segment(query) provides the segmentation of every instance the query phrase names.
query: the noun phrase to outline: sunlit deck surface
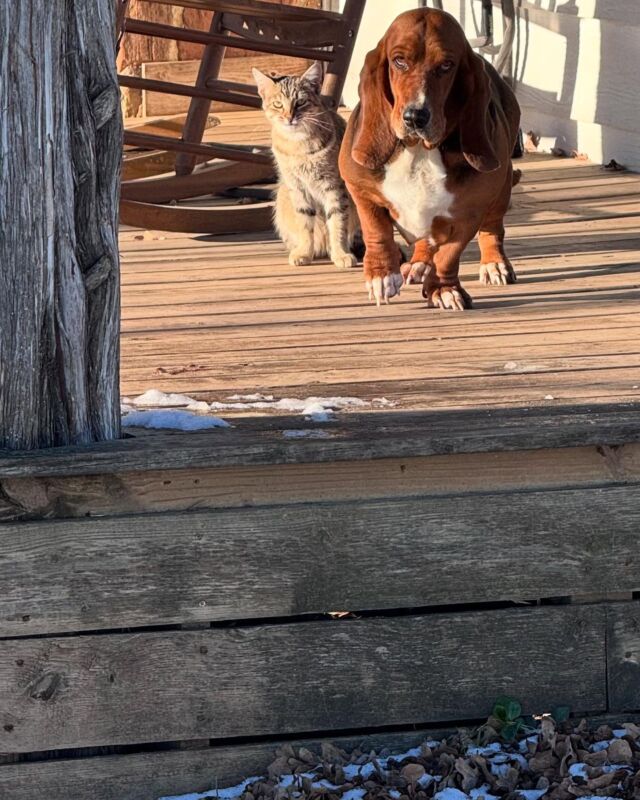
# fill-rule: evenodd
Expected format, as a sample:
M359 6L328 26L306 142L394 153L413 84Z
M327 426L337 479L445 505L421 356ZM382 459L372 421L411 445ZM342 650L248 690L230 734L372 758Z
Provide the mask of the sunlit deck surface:
M478 284L478 248L474 242L465 253L460 275L476 306L464 314L427 309L418 287L408 287L386 307L377 308L366 300L360 266L345 273L326 261L306 267L289 267L284 246L269 235L212 237L127 229L121 233L123 300L122 323L122 393L130 398L152 387L210 401L259 392L279 397L346 396L364 399L385 398L403 410L507 407L625 402L640 399L640 176L625 172L613 172L581 160L529 154L516 165L525 172L507 219L508 249L520 279L514 287L484 287ZM234 141L264 141L267 134L260 114L246 112L236 127ZM230 133L222 126L219 139Z

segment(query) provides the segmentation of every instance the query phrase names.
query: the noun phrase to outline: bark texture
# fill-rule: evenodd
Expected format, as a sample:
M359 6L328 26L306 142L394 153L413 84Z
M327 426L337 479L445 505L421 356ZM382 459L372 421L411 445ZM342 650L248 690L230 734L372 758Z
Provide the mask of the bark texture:
M117 240L117 213L122 140L122 126L115 63L114 0L22 0L1 5L0 15L0 448L28 449L112 439L120 435L119 389L119 264Z

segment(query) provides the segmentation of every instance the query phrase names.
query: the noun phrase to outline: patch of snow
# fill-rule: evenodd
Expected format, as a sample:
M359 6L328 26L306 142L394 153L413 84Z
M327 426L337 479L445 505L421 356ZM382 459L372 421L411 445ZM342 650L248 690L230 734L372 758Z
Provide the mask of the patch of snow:
M304 773L283 775L280 779L278 786L281 788L289 788L293 786L300 786L302 777L314 781L318 776L312 772L306 772Z
M318 789L322 788L327 789L333 791L337 791L341 787L333 783L326 779L323 779L319 781L313 782L312 787L314 789Z
M553 395L549 394L547 395L545 395L544 399L547 400L553 400L555 399Z
M578 762L574 764L569 767L569 772L572 777L578 777L584 779L588 779L588 769L585 763Z
M392 760L396 762L400 762L407 758L415 758L419 757L422 753L421 747L415 747L401 753L388 756L390 757L384 758L379 760L380 765L385 769L388 763L388 762Z
M609 773L614 772L620 770L626 770L630 772L634 771L630 765L622 764L612 764L608 765L604 765L600 767L604 773Z
M362 800L367 790L359 788L354 788L349 790L342 795L342 800Z
M604 750L608 749L611 742L607 740L593 743L589 748L591 752L600 752Z
M210 798L217 798L220 800L233 800L242 796L248 786L253 783L263 779L259 777L251 777L239 784L231 787L220 789L213 789L203 793L194 793L177 796L165 796L158 799L160 800L207 800Z
M121 411L121 415L124 415L134 411L135 407L129 404L121 403L120 409Z
M478 755L486 757L492 756L498 753L502 753L503 751L502 745L498 742L494 742L485 746L472 746L467 749L467 755Z
M294 413L299 413L313 418L317 421L329 421L329 413L350 408L366 408L372 404L357 397L321 397L315 396L304 398L282 398L276 401L272 395L231 395L225 402L218 401L212 402L209 407L212 411L235 410L241 411L253 409L279 411L288 411Z
M122 418L122 427L140 427L152 429L172 429L186 431L192 431L223 427L230 427L229 423L219 417L208 417L196 414L188 410L160 410L133 411Z
M348 764L343 767L343 771L346 779L351 780L358 776L366 778L375 773L376 769L373 763L369 762L361 765L357 764Z
M504 363L504 369L509 371L516 370L518 366L517 362L511 361Z
M496 796L489 793L490 787L488 784L485 784L479 788L471 789L470 793L470 797L474 800L481 800L482 797L485 800L498 800L500 799Z
M237 394L231 395L228 399L232 401L249 402L260 402L258 401L270 402L274 401L274 395L265 395L258 393L251 394L243 395Z
M449 787L435 793L434 800L468 800L468 795L456 788Z
M168 407L187 407L193 403L198 402L186 395L173 393L166 393L156 389L150 389L142 394L131 400L131 404L137 407L155 408Z
M427 773L418 778L417 784L424 788L425 788L435 781L435 777L432 775Z
M521 753L528 753L529 751L528 744L537 744L538 740L538 735L532 735L521 741L517 744Z
M623 729L616 729L612 731L614 737L618 738L622 738L628 734L628 732L626 729L622 728Z
M394 407L397 405L395 401L391 401L384 397L379 398L373 398L371 402L375 405L386 407Z
M209 405L204 401L196 401L194 400L186 406L187 410L196 412L201 413L208 413L209 409Z
M390 789L388 793L390 794L388 795L394 799L392 800L398 800L401 796L401 794L399 790L395 789Z
M331 434L326 431L321 430L305 429L295 430L295 429L282 430L282 433L285 438L313 438L317 439L326 438L331 438Z
M508 763L495 763L493 760L490 764L490 769L492 774L497 777L506 777L510 767Z
M538 800L547 793L548 789L534 789L524 790L518 789L517 792L519 796L523 798L523 800Z

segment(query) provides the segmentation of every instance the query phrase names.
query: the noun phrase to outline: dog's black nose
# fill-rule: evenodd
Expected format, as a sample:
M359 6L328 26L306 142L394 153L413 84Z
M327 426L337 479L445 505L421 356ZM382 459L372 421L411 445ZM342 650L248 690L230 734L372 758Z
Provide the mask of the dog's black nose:
M416 129L425 129L431 117L429 110L425 107L417 107L409 106L403 113L403 119L406 124Z

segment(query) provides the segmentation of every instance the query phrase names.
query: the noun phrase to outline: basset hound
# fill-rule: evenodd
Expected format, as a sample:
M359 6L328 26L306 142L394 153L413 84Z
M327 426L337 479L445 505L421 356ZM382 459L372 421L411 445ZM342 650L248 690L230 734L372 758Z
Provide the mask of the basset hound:
M450 15L439 10L422 8L399 15L376 48L367 55L359 82L359 103L350 118L340 153L340 170L358 210L366 248L364 271L369 297L379 303L398 294L403 283L423 283L423 294L430 306L459 310L471 307L471 299L458 279L460 257L467 244L478 232L481 255L480 282L499 285L515 282L516 274L504 251L504 219L515 180L510 157L518 134L520 110L512 90L489 63L473 52L458 22ZM400 250L394 240L394 226L415 249L409 263L401 264Z

